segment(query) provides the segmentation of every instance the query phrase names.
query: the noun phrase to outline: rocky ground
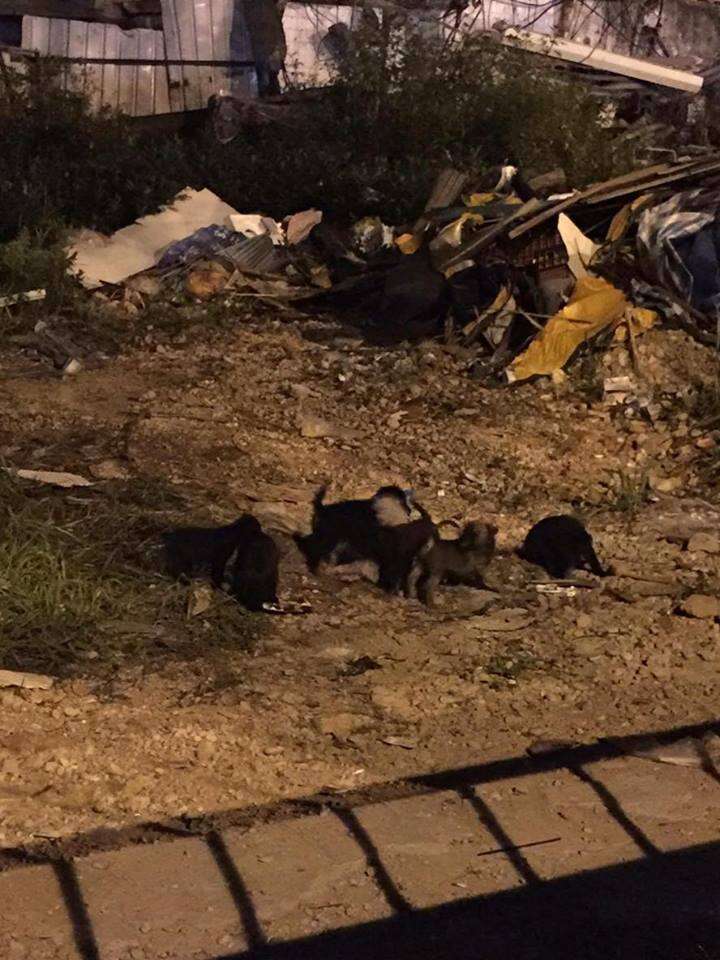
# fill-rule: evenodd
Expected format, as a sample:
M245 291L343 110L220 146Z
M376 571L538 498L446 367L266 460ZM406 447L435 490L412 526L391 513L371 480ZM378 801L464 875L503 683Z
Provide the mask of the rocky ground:
M49 690L0 690L0 844L5 848L64 837L98 827L208 813L325 791L358 790L405 775L454 768L524 751L533 740L581 741L716 720L719 688L720 513L705 471L717 442L689 387L713 382L713 355L679 332L654 329L638 341L639 378L632 370L625 346L616 343L596 363L575 367L566 380L490 390L470 378L464 353L437 343L383 350L330 323L263 320L237 324L231 331L159 336L66 380L33 376L33 367L0 382L0 451L7 467L69 471L98 479L92 496L102 497L108 474L114 488L140 480L168 484L186 503L186 520L209 515L220 521L250 507L275 532L282 551L282 586L285 597L311 602L309 615L248 618L251 642L213 644L213 610L230 601L196 592L189 611L192 633L179 621L140 608L96 618L96 635L83 640L83 655L52 671L58 678ZM498 525L500 553L488 573L490 592L445 589L438 609L383 595L355 570L310 577L288 534L308 525L312 492L330 477L332 497L365 495L384 482L409 484L437 520L487 519ZM601 560L614 564L615 576L564 592L537 588L539 573L511 555L530 524L550 512L581 511L594 535ZM630 374L639 384L622 403L602 396L602 378ZM166 590L156 550L144 545L148 593ZM106 637L131 634L133 653L104 659ZM29 666L17 652L0 666L15 669ZM79 498L70 488L52 497Z

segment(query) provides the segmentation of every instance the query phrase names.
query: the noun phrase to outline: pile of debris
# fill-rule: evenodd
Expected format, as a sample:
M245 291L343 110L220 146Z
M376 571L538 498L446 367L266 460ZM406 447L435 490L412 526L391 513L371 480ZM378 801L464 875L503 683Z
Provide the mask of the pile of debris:
M108 238L86 233L75 239L73 267L83 284L112 307L139 310L147 300L160 297L174 301L257 298L283 308L305 300L316 314L320 310L347 311L371 336L393 342L443 334L471 357L473 372L480 377L515 382L541 374L557 377L582 343L601 334L626 341L632 357L636 338L661 320L680 327L704 344L716 344L720 298L720 222L718 218L720 159L692 159L645 168L581 190L565 191L562 170L526 181L513 166L492 173L490 183L472 183L469 176L451 169L440 173L422 216L413 223L391 227L372 217L345 228L325 223L321 211L308 210L277 221L259 214L240 214L209 191L187 191L163 212L143 219Z

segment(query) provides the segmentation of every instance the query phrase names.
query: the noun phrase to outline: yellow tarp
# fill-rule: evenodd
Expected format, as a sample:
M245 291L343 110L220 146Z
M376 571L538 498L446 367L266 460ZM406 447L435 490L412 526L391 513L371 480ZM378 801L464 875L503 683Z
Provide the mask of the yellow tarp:
M608 326L616 324L624 315L629 305L623 293L601 278L587 276L578 280L569 303L550 320L525 351L515 359L508 370L508 377L512 382L529 378L535 375L550 375L565 364L580 344Z
M481 207L496 201L498 199L497 195L491 192L484 193L472 193L465 201L465 205L469 207Z

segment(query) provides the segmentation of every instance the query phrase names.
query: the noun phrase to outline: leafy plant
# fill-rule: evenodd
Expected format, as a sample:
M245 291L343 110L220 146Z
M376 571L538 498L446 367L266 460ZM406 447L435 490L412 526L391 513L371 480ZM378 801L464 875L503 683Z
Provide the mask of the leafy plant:
M648 500L651 492L649 481L647 473L635 475L619 470L616 476L615 498L609 505L611 509L634 516Z
M165 204L185 187L208 187L239 210L280 216L312 205L321 207L328 218L346 221L373 212L396 224L420 213L439 168L452 163L478 176L490 166L510 159L530 174L562 165L576 187L627 167L630 161L599 123L599 105L580 85L557 77L527 55L473 36L451 44L388 28L382 35L357 33L350 55L330 87L316 94L306 106L288 107L288 119L244 133L222 146L208 128L184 137L143 133L134 121L105 110L93 113L89 98L81 92L63 92L57 83L60 66L51 60L38 60L0 87L0 126L3 130L0 171L0 242L15 239L23 228L35 229L55 218L70 227L82 226L108 233Z

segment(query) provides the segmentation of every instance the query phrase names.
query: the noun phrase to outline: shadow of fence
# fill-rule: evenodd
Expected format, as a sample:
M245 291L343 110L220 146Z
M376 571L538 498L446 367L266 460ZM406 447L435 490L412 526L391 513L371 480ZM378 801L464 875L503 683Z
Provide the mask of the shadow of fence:
M87 853L182 837L202 837L235 906L248 949L215 960L354 958L361 960L447 958L588 960L720 960L720 841L669 853L659 850L628 815L617 798L586 767L627 754L638 735L533 757L522 756L374 785L366 790L340 796L320 795L193 818L185 817L121 829L92 832L60 840L0 851L0 870L7 871L32 863L52 865L72 927L76 948L82 960L102 960L74 861ZM390 908L391 917L288 942L270 943L248 889L222 835L225 829L310 817L329 811L334 814L362 853L368 872ZM492 852L507 859L517 878L517 888L416 910L392 879L379 850L355 813L364 807L440 792L452 791L464 800L498 845ZM491 811L477 791L484 784L561 770L567 770L595 793L604 809L636 847L639 856L632 861L544 881L504 829L499 813ZM644 734L664 743L717 730L717 724L710 723ZM711 759L704 753L699 768L716 782L720 779Z

